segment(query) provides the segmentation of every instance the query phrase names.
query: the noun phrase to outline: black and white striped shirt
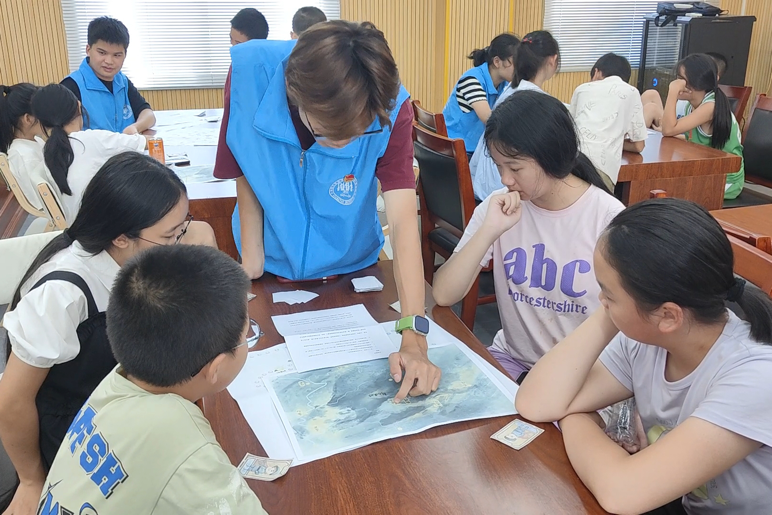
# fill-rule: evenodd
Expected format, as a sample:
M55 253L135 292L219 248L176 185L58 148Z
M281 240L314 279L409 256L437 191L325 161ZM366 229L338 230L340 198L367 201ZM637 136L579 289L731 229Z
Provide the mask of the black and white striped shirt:
M456 87L456 98L460 108L463 113L468 113L473 111L472 104L476 102L487 100L487 94L478 79L473 76L469 76L461 78Z

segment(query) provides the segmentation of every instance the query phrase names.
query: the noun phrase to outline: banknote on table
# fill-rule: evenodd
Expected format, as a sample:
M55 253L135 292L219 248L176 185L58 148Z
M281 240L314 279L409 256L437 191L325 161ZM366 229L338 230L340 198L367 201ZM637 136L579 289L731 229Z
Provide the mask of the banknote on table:
M247 453L238 467L242 476L247 479L254 479L264 481L272 481L286 474L290 467L292 460L276 460L258 456Z
M518 419L515 419L500 430L490 437L516 450L520 450L527 445L543 432L544 430Z

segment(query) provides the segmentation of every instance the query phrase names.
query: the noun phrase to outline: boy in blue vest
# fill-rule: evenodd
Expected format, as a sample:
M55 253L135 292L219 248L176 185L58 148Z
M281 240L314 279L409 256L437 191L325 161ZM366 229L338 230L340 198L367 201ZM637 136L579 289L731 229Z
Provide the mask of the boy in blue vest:
M267 39L269 32L269 27L267 21L262 13L254 8L244 8L239 11L231 21L230 42L232 46L238 44L254 39Z
M403 383L395 399L399 401L408 395L425 395L437 389L441 373L427 358L424 281L416 208L412 137L413 115L408 93L400 82L397 67L383 34L370 24L331 20L303 33L297 41L251 41L231 47L232 77L225 94L225 110L215 169L216 177L236 179L238 205L233 218L233 234L242 256L242 265L251 279L258 279L264 271L293 280L312 280L357 271L375 264L384 239L376 208L377 182L381 183L394 254L394 272L401 308L402 347L388 358L393 379Z
M129 33L125 25L119 20L104 16L96 18L89 23L86 50L87 56L82 62L78 69L62 80L61 84L71 90L81 102L87 113L84 117L84 129L99 129L134 134L143 132L155 124L155 117L150 105L142 96L126 75L121 72L129 43Z
M123 515L185 513L221 513L265 515L260 502L220 446L206 418L195 402L225 389L241 370L247 358L246 334L248 329L247 298L250 282L238 264L224 253L207 246L155 246L125 264L114 282L107 313L107 330L112 350L120 365L111 371L89 397L70 426L48 474L37 512L41 515L76 513Z

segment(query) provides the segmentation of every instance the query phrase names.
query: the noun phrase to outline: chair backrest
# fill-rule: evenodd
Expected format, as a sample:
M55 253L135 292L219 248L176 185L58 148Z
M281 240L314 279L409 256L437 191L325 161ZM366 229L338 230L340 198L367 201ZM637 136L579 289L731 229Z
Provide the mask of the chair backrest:
M655 189L650 191L649 196L650 199L661 198L667 198L667 192L664 190L659 189Z
M4 239L0 239L0 269L4 278L0 282L0 305L10 303L13 295L22 277L42 248L61 232L55 231L44 233Z
M746 180L766 186L772 187L772 145L772 98L762 94L757 96L748 118L743 137L743 154L745 162L745 168Z
M757 248L766 253L772 255L772 236L753 233L733 224L717 219L722 228L727 235L740 240L745 243ZM658 189L650 191L650 198L666 198L668 193L664 190Z
M447 137L448 135L444 117L441 113L436 114L422 108L420 101L414 100L412 103L414 111L414 119L418 126L440 135Z
M421 195L428 213L422 212L422 216L428 216L432 222L443 227L460 237L469 221L475 208L475 204L470 171L464 141L460 139L449 139L415 125L413 129L415 157L419 164L420 171L419 178Z
M23 192L15 177L11 171L7 156L5 153L0 153L0 173L9 189L12 191L19 204L27 213L40 217L48 217L45 211L37 209L31 204Z
M67 228L67 223L57 196L53 192L50 186L46 183L40 183L37 187L49 219L52 224L59 230L63 230Z
M737 86L719 85L719 87L729 99L731 109L739 124L743 118L744 113L752 94L752 87L742 86Z
M734 272L741 276L761 289L768 295L772 296L772 255L766 253L761 250L730 235L728 235L734 254Z
M753 233L731 223L720 220L718 221L725 233L729 236L736 238L765 252L772 255L772 236Z

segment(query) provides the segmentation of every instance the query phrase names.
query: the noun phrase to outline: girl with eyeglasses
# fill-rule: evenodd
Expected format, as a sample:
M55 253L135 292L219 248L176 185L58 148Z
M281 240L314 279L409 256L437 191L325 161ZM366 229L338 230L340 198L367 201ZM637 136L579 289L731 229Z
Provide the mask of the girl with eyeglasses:
M0 438L18 474L20 483L10 507L12 513L34 513L41 495L47 471L73 418L94 388L117 365L106 337L105 312L112 284L121 266L140 251L159 245L171 245L204 239L201 235L212 231L204 222L191 222L185 185L171 170L150 157L127 151L108 160L86 187L80 211L71 226L42 249L21 280L3 323L8 332L7 367L0 383Z

